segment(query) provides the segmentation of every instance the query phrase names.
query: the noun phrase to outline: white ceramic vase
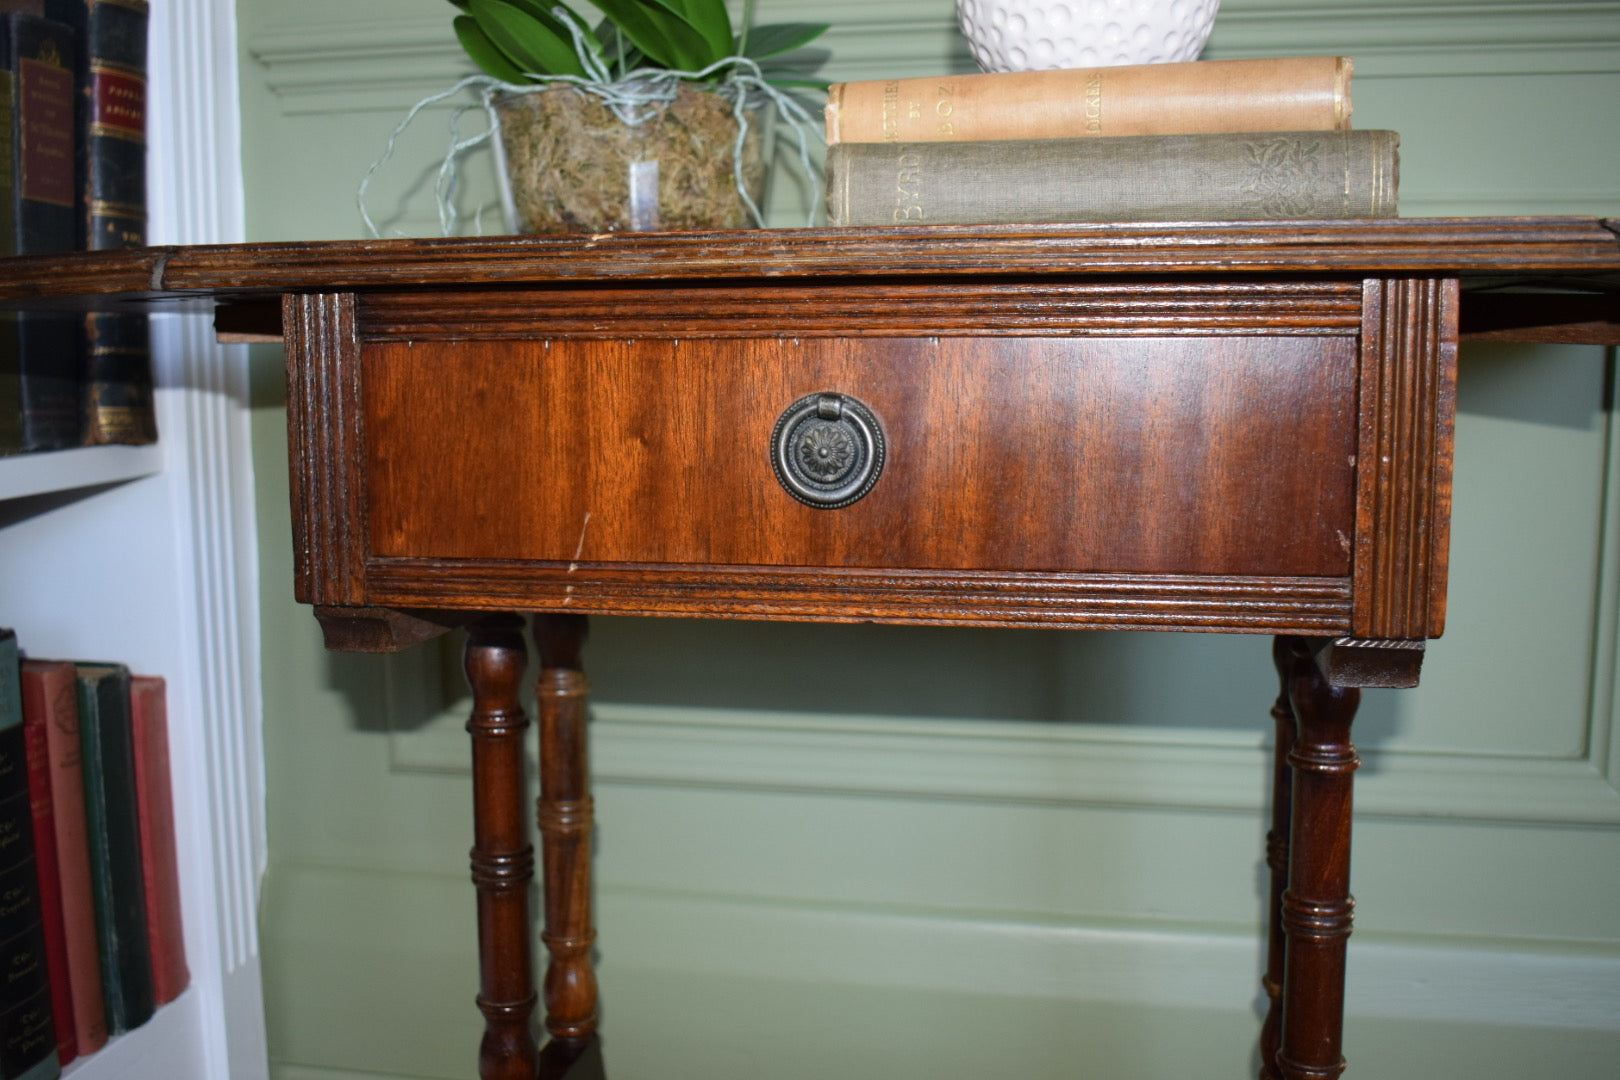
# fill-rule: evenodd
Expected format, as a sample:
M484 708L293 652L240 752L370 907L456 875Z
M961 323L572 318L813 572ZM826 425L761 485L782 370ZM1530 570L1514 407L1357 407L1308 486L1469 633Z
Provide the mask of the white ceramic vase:
M958 23L980 68L989 72L1106 66L1192 60L1197 57L1211 31L1220 0L957 0Z

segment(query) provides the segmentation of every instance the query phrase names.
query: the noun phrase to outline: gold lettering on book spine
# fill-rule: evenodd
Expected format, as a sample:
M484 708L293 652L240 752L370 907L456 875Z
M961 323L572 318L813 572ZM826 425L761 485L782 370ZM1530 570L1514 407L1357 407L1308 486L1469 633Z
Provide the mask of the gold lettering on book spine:
M894 79L884 82L882 104L882 133L884 141L899 141L899 82Z
M954 120L956 83L939 83L938 88L938 96L935 103L936 134L941 137L948 138L955 135L955 124Z
M1087 134L1101 134L1103 126L1102 110L1103 106L1103 79L1101 73L1094 73L1087 78L1085 89L1085 130Z
M899 154L897 161L895 208L893 216L894 223L919 222L926 219L921 201L922 159L920 154L913 152Z

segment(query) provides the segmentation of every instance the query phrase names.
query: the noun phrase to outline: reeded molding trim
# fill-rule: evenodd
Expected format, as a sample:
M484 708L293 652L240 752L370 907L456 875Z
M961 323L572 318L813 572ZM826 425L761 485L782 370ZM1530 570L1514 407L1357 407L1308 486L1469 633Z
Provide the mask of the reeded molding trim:
M364 586L370 601L387 607L460 610L553 609L589 614L680 615L843 622L876 621L941 625L1042 626L1267 633L1336 634L1350 630L1349 583L1344 578L954 570L805 569L793 567L575 563L460 559L451 561L373 557L364 564Z
M163 480L173 493L177 586L189 617L172 631L195 662L180 674L177 698L191 703L200 713L176 718L173 752L191 757L191 774L210 782L187 800L207 808L182 826L209 842L190 874L206 878L202 888L189 886L185 899L193 987L200 1016L195 1028L165 1047L183 1046L186 1073L135 1053L107 1059L107 1069L144 1069L143 1075L265 1077L268 1070L258 942L259 885L268 858L264 802L257 559L245 348L218 345L205 321L166 314L152 319L152 354L166 463ZM244 237L237 29L232 0L176 0L152 5L149 35L148 147L149 239L152 244L240 242ZM94 1072L101 1054L85 1066Z
M1366 284L1360 381L1362 389L1355 565L1354 632L1357 637L1417 639L1436 637L1443 631L1452 482L1451 466L1455 405L1458 281L1415 279L1370 279Z
M815 285L733 283L649 291L638 288L489 292L367 295L359 299L358 332L365 342L485 339L533 340L540 319L547 338L677 337L681 339L756 336L790 326L795 337L926 336L1015 332L1021 336L1262 334L1351 335L1360 331L1361 292L1352 282L1285 282L1201 281L1157 283L963 283L932 290L912 282L879 282L829 298Z
M352 481L362 473L358 460L362 445L358 379L359 345L355 330L355 297L351 294L286 294L282 307L287 361L289 446L296 467L291 471L295 527L294 563L295 593L300 602L315 604L356 604L361 600L362 580L356 523L363 521L363 494Z

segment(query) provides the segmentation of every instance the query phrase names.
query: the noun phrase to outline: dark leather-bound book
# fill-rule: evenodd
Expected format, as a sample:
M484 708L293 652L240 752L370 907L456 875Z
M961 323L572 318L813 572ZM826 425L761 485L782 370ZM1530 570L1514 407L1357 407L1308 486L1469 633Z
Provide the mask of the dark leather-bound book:
M109 1034L116 1035L142 1025L154 1011L151 962L148 942L130 705L130 673L123 664L77 664L78 693L91 873L97 921L103 993Z
M76 104L78 194L75 211L75 245L90 251L146 244L146 107L148 3L144 0L46 0L46 15L74 29L78 46ZM87 373L84 398L86 443L146 444L157 439L148 320L141 314L93 313L84 317Z
M20 682L20 660L15 633L9 629L0 629L0 967L4 980L4 993L0 997L0 1080L42 1080L59 1074L34 846Z
M12 198L5 212L10 213L17 254L41 254L73 250L75 243L75 42L71 29L54 21L15 11L4 18L3 53L12 73L14 107L11 112L11 141L13 153ZM14 337L0 357L14 350L21 419L20 449L26 450L60 449L81 444L83 432L83 359L79 318L29 312L16 315Z
M16 254L15 215L11 210L15 202L16 159L14 142L15 78L9 53L10 32L4 16L0 16L0 107L5 118L0 124L0 210L0 255ZM0 312L0 455L16 453L22 449L20 374L18 367L16 315L13 311Z

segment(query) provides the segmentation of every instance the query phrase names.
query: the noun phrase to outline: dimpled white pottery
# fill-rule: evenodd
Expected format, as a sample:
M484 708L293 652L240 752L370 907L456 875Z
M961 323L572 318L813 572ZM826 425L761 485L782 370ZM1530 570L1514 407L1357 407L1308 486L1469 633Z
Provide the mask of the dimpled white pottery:
M1220 0L957 0L958 23L980 68L988 72L1109 66L1195 60L1211 31Z

